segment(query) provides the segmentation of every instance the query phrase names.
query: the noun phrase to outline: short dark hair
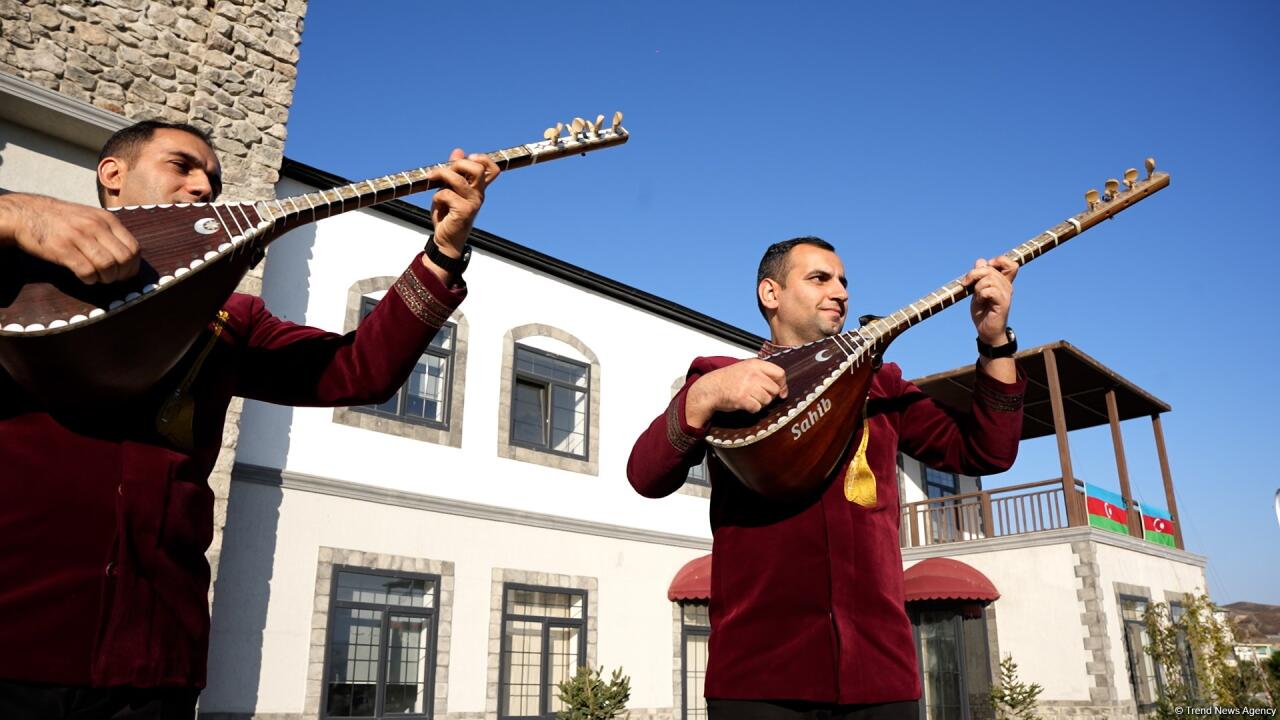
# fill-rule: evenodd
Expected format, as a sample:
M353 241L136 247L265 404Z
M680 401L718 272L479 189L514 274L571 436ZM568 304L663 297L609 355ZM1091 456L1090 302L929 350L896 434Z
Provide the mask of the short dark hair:
M775 243L768 247L760 261L757 274L757 305L761 314L767 319L765 308L759 299L758 290L760 283L767 278L773 279L785 287L785 281L786 275L789 270L789 264L786 259L789 252L798 245L812 245L828 251L835 252L834 246L822 239L815 236L803 236Z
M155 120L145 120L116 131L103 145L98 158L99 163L107 157L118 157L132 163L135 160L140 149L151 140L157 130L168 129L185 132L198 138L212 149L213 145L211 137L206 131L187 123L178 123ZM100 204L106 205L106 189L98 179L97 189Z

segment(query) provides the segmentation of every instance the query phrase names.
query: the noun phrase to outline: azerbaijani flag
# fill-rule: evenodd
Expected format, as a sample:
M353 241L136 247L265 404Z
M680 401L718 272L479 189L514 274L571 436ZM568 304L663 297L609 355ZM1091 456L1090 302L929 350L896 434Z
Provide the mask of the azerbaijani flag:
M1124 500L1120 495L1099 488L1093 485L1086 485L1088 519L1090 526L1122 534L1129 534L1127 523L1127 513Z
M1173 534L1174 530L1173 521L1168 511L1148 505L1139 503L1139 508L1143 518L1144 536L1146 540L1171 547L1176 547L1175 539Z

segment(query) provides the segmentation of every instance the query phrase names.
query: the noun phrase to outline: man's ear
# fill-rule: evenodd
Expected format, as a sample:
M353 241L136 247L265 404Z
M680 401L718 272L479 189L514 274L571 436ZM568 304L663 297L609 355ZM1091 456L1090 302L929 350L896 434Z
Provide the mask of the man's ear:
M757 289L758 299L763 308L776 310L779 304L778 294L779 284L776 280L766 277L760 281Z
M121 190L128 171L127 164L119 158L114 156L108 156L100 161L97 170L98 181L106 191L107 195L118 195Z

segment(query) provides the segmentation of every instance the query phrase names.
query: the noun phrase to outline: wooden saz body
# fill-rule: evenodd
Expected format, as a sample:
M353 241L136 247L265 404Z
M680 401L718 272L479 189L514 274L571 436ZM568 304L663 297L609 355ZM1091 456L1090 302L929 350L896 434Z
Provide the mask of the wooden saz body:
M0 329L0 364L19 385L36 395L49 408L70 410L114 403L147 391L177 363L219 310L277 232L259 216L254 204L200 204L130 208L116 211L117 217L139 242L143 264L138 276L110 285L84 285L70 271L18 252L0 270ZM239 218L239 225L229 226L217 218Z
M748 487L763 495L784 499L800 498L819 489L844 456L860 422L878 357L888 342L876 342L855 332L827 338L764 357L785 371L790 392L787 399L771 405L758 415L743 413L721 413L714 416L707 442L720 460Z
M267 243L296 226L439 186L429 175L433 165L287 199L248 203L204 203L130 207L111 210L140 243L141 271L133 278L108 285L84 285L69 271L15 250L0 261L0 367L48 410L82 413L108 407L147 392L177 365L217 314L249 269L263 257ZM503 171L626 143L629 136L617 112L607 128L601 115L593 122L578 119L546 130L543 141L512 147L489 154Z
M896 337L912 326L969 296L973 290L956 279L908 306L855 330L769 355L766 359L782 367L787 376L788 398L777 400L758 414L718 413L712 417L706 440L713 453L750 489L768 498L799 499L822 489L847 451L860 422L876 360ZM1021 266L1169 185L1169 175L1154 172L1154 160L1147 159L1148 178L1138 181L1136 168L1126 171L1123 191L1118 180L1107 180L1105 195L1091 189L1086 195L1087 209L1005 253Z

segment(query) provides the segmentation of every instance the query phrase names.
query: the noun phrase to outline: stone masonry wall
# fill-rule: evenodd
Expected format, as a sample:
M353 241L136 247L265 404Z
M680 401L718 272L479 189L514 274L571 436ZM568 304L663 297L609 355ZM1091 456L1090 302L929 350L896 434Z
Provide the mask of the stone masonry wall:
M283 157L286 124L296 79L306 0L185 0L177 2L142 0L84 0L77 2L0 0L0 70L133 120L155 119L189 123L210 132L223 167L225 200L271 198ZM214 539L208 555L216 579L242 401L236 399L229 410L221 453L210 482L216 497ZM249 275L240 290L259 294L261 275Z

